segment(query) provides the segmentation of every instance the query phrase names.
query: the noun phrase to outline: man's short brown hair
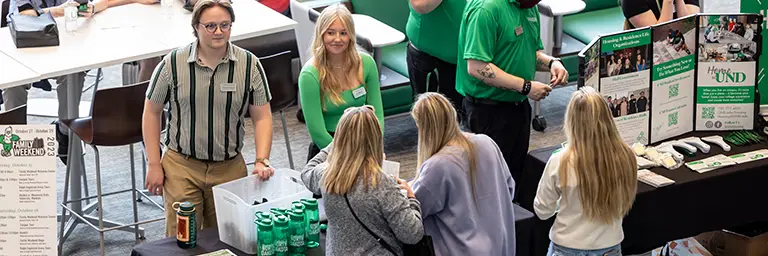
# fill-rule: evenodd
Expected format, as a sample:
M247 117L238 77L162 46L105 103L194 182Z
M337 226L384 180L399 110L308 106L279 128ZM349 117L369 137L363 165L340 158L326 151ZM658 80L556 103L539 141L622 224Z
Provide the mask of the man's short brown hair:
M231 22L234 23L235 19L235 15L233 9L229 0L201 0L197 1L193 10L191 25L193 29L193 33L195 37L198 37L196 27L200 22L200 18L204 10L217 6L226 9L229 13L231 18Z

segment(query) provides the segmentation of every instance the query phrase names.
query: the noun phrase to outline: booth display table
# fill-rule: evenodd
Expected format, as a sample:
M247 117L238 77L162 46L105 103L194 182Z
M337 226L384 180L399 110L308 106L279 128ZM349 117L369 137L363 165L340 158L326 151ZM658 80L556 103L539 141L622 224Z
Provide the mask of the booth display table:
M768 192L765 182L768 178L768 160L765 159L718 169L703 173L697 173L684 166L674 170L662 168L654 168L650 171L674 180L675 184L659 188L654 188L644 183L638 182L636 199L628 215L624 219L623 226L625 237L621 249L628 254L643 253L659 247L672 240L694 236L704 232L728 228L760 221L768 221L768 204L763 203ZM547 162L553 151L560 146L534 150L529 153L525 163L525 169L518 185L518 197L522 207L532 211L538 183ZM545 255L549 241L548 234L555 217L545 221L538 220L534 232L534 242L533 255ZM706 158L719 154L730 155L768 148L768 143L764 143L739 147L732 145L731 152L724 152L719 146L707 143L712 146L709 154L697 152L695 157L685 157L686 162ZM679 139L691 136L701 137L713 135L727 136L728 132L693 132L673 139Z
M193 249L183 249L178 247L175 236L156 241L143 243L133 248L131 255L136 256L165 255L197 255L217 251L223 249L228 249L237 255L248 255L220 241L219 242L218 230L214 228L197 232L197 247ZM535 223L535 216L530 212L515 204L516 243L517 255L525 256L532 255L530 250L533 244L532 234ZM320 238L320 246L325 250L326 233L321 231Z

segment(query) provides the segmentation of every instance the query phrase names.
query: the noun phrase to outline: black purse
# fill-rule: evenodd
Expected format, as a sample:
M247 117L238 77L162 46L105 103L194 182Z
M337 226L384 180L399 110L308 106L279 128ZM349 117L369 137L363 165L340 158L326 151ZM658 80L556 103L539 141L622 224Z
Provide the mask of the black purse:
M8 19L8 26L14 42L17 48L42 47L59 45L59 34L56 22L50 13L43 13L38 16L32 16L17 14L10 15Z
M424 235L420 241L415 244L403 244L403 250L404 256L435 256L435 252L431 236ZM348 199L347 194L344 195L346 203L352 214L357 221L370 235L374 237L379 244L386 250L393 254L393 255L397 255L390 245L388 244L377 235L368 228L358 217L355 213L350 204Z

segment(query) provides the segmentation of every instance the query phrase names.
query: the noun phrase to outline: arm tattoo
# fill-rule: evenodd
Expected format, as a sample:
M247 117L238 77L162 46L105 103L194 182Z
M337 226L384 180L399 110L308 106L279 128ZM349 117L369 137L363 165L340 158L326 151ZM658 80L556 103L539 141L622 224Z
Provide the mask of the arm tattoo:
M486 78L488 79L492 79L496 77L496 75L491 66L489 65L491 64L487 64L486 66L480 69L477 69L478 74L483 77L482 78L481 80L484 82L486 82Z

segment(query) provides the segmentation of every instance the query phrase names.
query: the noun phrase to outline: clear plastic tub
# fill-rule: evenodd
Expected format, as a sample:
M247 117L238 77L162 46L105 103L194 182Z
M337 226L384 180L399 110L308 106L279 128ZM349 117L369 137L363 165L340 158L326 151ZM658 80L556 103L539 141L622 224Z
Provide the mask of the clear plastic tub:
M219 236L221 241L249 254L257 254L257 236L256 229L253 223L255 219L254 213L258 211L269 212L270 208L279 207L290 208L291 202L312 197L312 193L306 189L301 181L299 172L288 169L280 169L267 181L261 181L258 177L253 175L236 180L213 187L214 200L216 211ZM258 205L252 205L257 199L260 203L264 197L269 201Z

